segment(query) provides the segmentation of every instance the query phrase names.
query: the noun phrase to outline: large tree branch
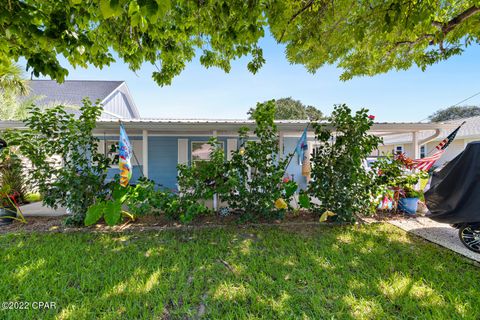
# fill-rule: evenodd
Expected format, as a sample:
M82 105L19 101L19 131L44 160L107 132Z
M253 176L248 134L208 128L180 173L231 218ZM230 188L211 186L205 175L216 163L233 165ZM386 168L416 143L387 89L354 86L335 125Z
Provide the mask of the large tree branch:
M304 6L293 15L289 20L286 27L283 31L281 36L279 40L279 42L281 42L284 36L287 29L292 22L301 14L309 8L314 4L315 0L309 0L306 4L305 6Z
M443 34L445 35L451 31L457 26L469 18L479 13L480 11L480 7L478 7L474 5L447 22L445 22L433 21L433 25L438 27Z

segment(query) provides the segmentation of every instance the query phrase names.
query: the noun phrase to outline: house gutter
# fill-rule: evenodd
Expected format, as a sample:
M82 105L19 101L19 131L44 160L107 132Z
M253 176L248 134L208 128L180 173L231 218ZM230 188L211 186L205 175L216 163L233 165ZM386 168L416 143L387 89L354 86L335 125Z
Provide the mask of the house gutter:
M419 141L418 144L421 145L425 144L434 140L440 135L441 131L440 129L436 129L434 134L430 136Z

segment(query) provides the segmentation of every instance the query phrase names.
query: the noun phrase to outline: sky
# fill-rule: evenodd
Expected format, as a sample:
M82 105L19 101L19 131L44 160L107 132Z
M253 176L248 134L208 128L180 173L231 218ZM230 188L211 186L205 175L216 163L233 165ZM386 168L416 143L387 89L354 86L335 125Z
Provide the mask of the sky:
M462 100L480 92L480 46L471 46L461 55L431 66L424 72L415 67L405 71L394 71L372 77L358 77L345 82L338 79L342 71L334 66L326 66L320 69L314 74L308 73L302 65L293 65L288 62L284 53L285 47L276 43L274 39L267 35L261 42L266 63L255 76L247 70L248 57L233 61L231 70L228 74L217 68L206 69L199 63L198 58L189 63L184 71L174 79L170 86L161 87L156 84L151 77L154 67L146 63L138 72L133 72L121 60L101 70L93 67L73 69L63 58L61 63L69 69L67 80L125 80L142 117L175 118L243 119L247 117L247 111L258 102L285 97L290 97L300 100L305 104L315 106L328 115L336 104L344 103L356 110L363 107L369 109L379 122L413 122L423 120L435 111L455 104ZM480 105L480 94L463 104Z

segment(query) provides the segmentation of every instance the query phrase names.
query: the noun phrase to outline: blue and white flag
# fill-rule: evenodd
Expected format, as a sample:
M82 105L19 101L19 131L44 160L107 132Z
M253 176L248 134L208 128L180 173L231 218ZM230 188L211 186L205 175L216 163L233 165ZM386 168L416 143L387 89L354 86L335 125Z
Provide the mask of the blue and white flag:
M304 151L308 149L307 138L307 133L308 125L304 130L300 138L297 143L295 151L296 152L298 156L300 161L303 161L304 157Z

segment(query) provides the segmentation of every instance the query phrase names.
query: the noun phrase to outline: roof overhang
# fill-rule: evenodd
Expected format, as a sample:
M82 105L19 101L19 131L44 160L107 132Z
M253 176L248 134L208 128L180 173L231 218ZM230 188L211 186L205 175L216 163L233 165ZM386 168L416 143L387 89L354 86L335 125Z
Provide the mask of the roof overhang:
M141 131L145 130L157 132L172 133L202 133L209 134L215 131L219 134L223 132L228 133L235 133L242 127L247 127L254 130L255 124L254 120L209 120L157 119L130 119L121 121L127 131ZM448 129L455 128L458 124L440 123L385 123L374 123L370 131L374 135L384 136L405 133L418 132L428 130ZM277 120L276 122L279 131L287 135L300 135L308 124L308 120ZM96 133L106 133L118 131L120 121L116 120L99 120L97 123ZM0 130L8 128L25 128L25 123L16 121L0 121ZM310 126L309 131L313 132L312 126ZM323 125L331 126L328 122Z

